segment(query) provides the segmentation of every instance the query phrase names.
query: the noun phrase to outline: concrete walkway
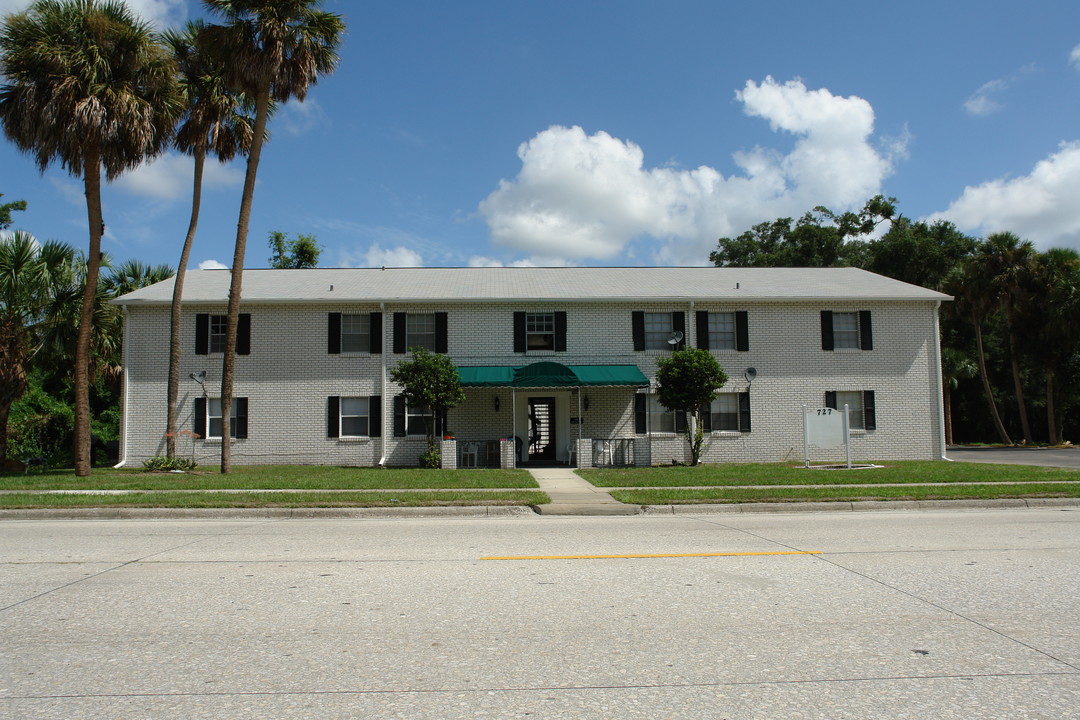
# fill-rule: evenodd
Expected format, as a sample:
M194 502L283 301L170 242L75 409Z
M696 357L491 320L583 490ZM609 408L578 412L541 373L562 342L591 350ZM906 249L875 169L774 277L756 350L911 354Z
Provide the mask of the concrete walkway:
M577 475L571 468L545 468L543 469L529 469L530 473L537 482L541 490L551 497L551 504L536 506L540 515L637 515L640 511L640 506L621 503L612 498L607 489L594 486Z

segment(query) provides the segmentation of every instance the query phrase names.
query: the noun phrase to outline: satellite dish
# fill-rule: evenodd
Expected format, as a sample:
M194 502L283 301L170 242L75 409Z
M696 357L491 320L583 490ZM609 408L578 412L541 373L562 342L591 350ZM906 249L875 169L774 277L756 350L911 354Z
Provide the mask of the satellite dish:
M747 367L744 373L744 376L748 383L753 381L757 377L757 372L756 368L752 367Z
M201 385L205 383L207 373L204 371L200 371L198 372L194 372L190 374L191 379Z
M666 342L671 345L677 345L682 341L684 337L684 332L676 330L672 332L670 339Z

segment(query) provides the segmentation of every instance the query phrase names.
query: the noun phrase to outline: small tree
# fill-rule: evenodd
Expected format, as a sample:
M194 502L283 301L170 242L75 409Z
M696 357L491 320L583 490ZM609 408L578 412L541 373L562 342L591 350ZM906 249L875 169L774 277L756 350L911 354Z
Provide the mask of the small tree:
M428 408L433 414L427 423L426 430L428 449L422 457L424 465L428 467L440 467L440 455L436 439L436 431L448 410L464 400L465 396L461 386L458 371L448 356L414 346L410 350L414 359L401 363L389 373L390 379L402 386L402 394L407 405L414 408Z
M657 380L659 384L658 394L661 404L674 411L687 413L690 421L686 426L687 439L691 452L691 466L699 463L704 436L702 425L699 421L699 412L715 399L719 390L727 381L728 377L712 354L706 350L695 348L674 351L670 357L663 357L658 360Z
M268 245L273 253L268 261L271 269L304 269L317 267L322 248L318 243L315 234L300 234L295 238L291 238L288 234L277 231L270 231L268 239Z

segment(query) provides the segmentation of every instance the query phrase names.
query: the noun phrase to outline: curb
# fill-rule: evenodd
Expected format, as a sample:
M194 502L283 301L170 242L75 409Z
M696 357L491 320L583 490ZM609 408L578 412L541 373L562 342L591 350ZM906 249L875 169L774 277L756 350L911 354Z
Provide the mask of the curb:
M757 514L807 512L872 512L887 511L1027 508L1038 509L1060 507L1065 508L1080 507L1080 498L1023 498L1017 499L895 501L846 501L830 502L699 504L647 506L642 509L645 515Z

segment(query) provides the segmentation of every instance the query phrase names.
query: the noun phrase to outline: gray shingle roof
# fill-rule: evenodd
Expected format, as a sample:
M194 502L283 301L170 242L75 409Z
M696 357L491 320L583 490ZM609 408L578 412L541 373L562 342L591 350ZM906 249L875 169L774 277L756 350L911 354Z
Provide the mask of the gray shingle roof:
M523 300L628 301L661 300L781 301L804 300L950 300L947 295L854 268L588 267L562 268L421 268L285 270L245 269L242 296L244 302L399 302ZM227 299L231 274L226 270L195 270L187 272L184 290L184 304L224 303ZM117 304L139 305L171 303L172 279L114 299Z

